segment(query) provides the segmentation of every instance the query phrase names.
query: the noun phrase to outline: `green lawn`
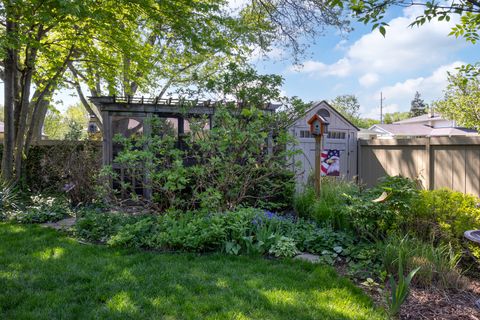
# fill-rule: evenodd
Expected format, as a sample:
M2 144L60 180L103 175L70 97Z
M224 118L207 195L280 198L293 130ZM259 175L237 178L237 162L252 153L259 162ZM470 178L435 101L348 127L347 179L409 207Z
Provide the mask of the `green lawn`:
M35 226L0 224L0 319L296 319L384 319L383 311L373 308L369 298L347 280L337 276L331 268L292 261L273 261L260 258L218 255L166 254L115 249L92 245L83 245L54 231Z

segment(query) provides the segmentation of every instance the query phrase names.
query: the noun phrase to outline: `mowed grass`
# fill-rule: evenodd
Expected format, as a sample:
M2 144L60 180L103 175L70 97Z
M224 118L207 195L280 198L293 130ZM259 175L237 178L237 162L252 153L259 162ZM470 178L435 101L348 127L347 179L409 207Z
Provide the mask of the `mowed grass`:
M331 268L294 261L268 260L258 257L238 257L222 255L167 254L118 249L92 245L83 245L55 231L35 226L16 225L0 223L0 319L384 319L384 311L374 308L369 298L347 280L338 276Z

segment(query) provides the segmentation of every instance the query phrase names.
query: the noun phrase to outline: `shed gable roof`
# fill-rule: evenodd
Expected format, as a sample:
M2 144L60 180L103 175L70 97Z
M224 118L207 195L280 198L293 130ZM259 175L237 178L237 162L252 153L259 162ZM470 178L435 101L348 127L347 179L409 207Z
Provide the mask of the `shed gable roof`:
M343 120L354 129L358 131L360 131L360 129L356 126L344 116L333 107L325 100L321 100L323 101L319 101L312 103L312 107L305 112L300 116L295 119L294 120L290 126L294 125L297 121L304 117L313 110L322 106L326 107L325 106L335 113L335 115L336 115Z

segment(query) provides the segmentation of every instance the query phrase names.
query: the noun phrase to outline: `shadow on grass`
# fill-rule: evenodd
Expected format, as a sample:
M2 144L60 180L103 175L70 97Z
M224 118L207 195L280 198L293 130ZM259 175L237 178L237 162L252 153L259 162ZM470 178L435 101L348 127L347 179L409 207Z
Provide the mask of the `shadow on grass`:
M331 268L292 261L273 261L252 257L236 257L217 254L200 256L192 254L163 254L80 244L53 231L34 226L0 225L0 318L11 319L40 319L163 319L383 319L383 313L373 308L370 300L347 280L339 277Z

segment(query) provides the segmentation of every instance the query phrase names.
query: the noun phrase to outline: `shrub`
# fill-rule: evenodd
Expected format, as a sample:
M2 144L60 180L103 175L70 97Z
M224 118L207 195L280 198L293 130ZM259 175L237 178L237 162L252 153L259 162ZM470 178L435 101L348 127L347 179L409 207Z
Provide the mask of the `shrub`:
M105 242L117 233L121 228L123 226L135 223L140 217L119 213L103 212L97 208L89 208L87 207L77 212L77 220L75 226L75 235L81 239L96 242Z
M295 240L291 238L283 236L280 236L276 241L271 247L269 251L269 252L277 257L291 257L295 256L298 252L298 250L296 246Z
M27 184L32 191L36 193L55 193L64 192L68 199L75 205L82 203L91 203L95 198L95 177L99 172L101 165L101 148L97 142L87 141L59 141L55 144L46 146L33 146L30 151L26 164L26 170Z
M349 196L350 204L347 208L347 216L355 232L360 236L367 239L377 240L383 238L390 233L405 230L408 222L415 213L415 205L419 195L419 191L414 181L400 176L393 177L387 176L375 187L353 196ZM388 196L384 201L378 202L373 201L381 196L385 192Z
M465 194L447 189L429 191L422 191L421 196L417 204L417 212L418 214L412 222L411 229L415 231L418 236L428 239L429 238L437 242L451 243L458 247L461 243L463 239L463 235L465 231L480 228L480 199L474 196Z
M5 182L0 182L0 215L4 214L6 210L12 209L16 207L16 203L15 203L18 198L18 195L16 190L13 185Z
M148 183L143 186L151 189L155 205L161 210L176 209L184 211L195 210L220 211L231 210L241 205L259 207L269 209L281 209L291 206L294 184L293 174L286 169L293 152L283 147L292 139L285 130L276 130L272 145L273 152L268 152L267 141L272 130L279 122L277 114L268 114L258 109L244 109L239 112L228 107L218 106L214 118L215 127L205 133L206 119L189 120L191 132L178 141L176 135L167 134L161 119L151 119L152 131L158 133L148 137L135 135L129 138L117 135L115 141L121 148L113 163L126 168L124 181L119 182L113 170L104 170L106 176L118 182L116 190L106 190L113 196L117 190L122 195L130 195L137 199L138 186L132 185L131 181L144 181L144 170L137 170L133 168L144 168L148 173Z
M8 218L21 223L41 223L58 221L68 216L73 214L69 202L62 196L53 197L55 196L34 195L30 197L29 202L24 208L18 208L7 211L6 214Z

